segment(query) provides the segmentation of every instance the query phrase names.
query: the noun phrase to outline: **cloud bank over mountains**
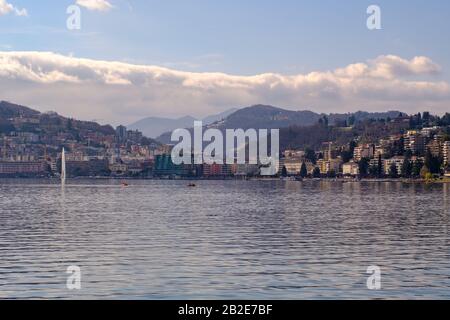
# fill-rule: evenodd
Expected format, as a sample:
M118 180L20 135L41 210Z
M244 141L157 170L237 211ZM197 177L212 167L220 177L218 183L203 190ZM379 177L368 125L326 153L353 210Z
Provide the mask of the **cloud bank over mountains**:
M219 73L199 73L179 71L155 66L75 58L49 52L0 52L0 99L13 101L46 110L51 109L63 114L89 120L96 119L102 122L127 123L150 115L175 117L189 114L199 116L215 113L234 107L242 107L260 103L300 110L307 109L317 112L343 112L360 110L379 111L390 109L398 109L409 113L427 110L437 113L449 112L450 100L450 84L440 79L441 67L429 58L421 56L407 59L392 55L384 55L368 61L353 64L330 71L319 71L306 74L288 75L269 73L251 76L242 76Z

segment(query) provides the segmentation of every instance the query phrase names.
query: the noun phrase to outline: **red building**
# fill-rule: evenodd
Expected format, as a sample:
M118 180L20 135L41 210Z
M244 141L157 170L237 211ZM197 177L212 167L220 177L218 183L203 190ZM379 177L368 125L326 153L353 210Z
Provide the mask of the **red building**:
M28 174L38 174L46 172L46 163L42 161L30 161L28 162L0 162L0 174L3 175Z

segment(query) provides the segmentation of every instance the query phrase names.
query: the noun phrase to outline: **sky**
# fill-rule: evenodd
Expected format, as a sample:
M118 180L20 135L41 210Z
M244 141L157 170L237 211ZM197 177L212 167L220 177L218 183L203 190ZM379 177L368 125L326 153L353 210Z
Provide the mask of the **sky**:
M0 0L0 99L27 105L42 111L54 110L63 115L113 124L128 124L147 116L179 117L189 115L201 117L233 108L262 103L294 110L309 110L328 113L335 112L399 110L409 113L427 110L440 114L450 111L450 2L446 0L382 0L311 1L289 0L230 0L224 1L204 0ZM374 4L381 8L381 30L367 29L367 7ZM67 7L77 5L81 15L81 30L67 29Z

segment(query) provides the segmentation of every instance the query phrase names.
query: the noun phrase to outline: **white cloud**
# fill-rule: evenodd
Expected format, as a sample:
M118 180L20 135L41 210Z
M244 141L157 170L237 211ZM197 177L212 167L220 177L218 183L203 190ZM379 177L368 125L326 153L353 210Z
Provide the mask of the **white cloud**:
M77 4L88 9L88 10L107 11L114 7L111 3L106 0L77 0L76 3Z
M390 55L351 65L331 71L319 72L289 76L273 73L250 76L239 76L220 73L204 73L184 72L156 66L140 65L75 58L47 52L0 52L0 99L13 101L31 106L42 106L44 110L53 109L61 113L85 119L103 119L115 123L128 123L139 118L152 115L176 116L189 114L204 115L233 107L241 107L259 103L271 104L283 107L290 106L296 109L308 109L320 112L347 112L361 109L374 110L398 109L410 113L426 109L439 113L447 112L450 101L450 86L448 82L428 80L440 72L440 67L427 57L415 57L410 60Z
M27 10L25 9L19 9L14 6L6 1L7 0L0 0L0 16L3 15L9 14L9 13L13 12L18 16L28 16Z
M21 9L19 9L15 8L14 11L15 9L15 14L18 16L28 16L28 13L26 9L25 8Z

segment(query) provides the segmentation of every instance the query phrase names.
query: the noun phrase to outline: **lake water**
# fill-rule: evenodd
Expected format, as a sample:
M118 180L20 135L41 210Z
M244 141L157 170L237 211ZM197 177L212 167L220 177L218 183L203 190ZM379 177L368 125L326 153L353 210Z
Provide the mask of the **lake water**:
M363 182L349 183L318 181L293 182L275 181L199 181L197 188L188 188L185 181L132 181L128 188L121 187L119 181L70 181L64 188L47 181L23 180L0 180L0 298L129 299L303 299L427 298L450 299L450 185L405 184L400 182ZM82 274L80 291L66 289L67 266L80 266ZM381 290L367 290L368 266L381 267Z

